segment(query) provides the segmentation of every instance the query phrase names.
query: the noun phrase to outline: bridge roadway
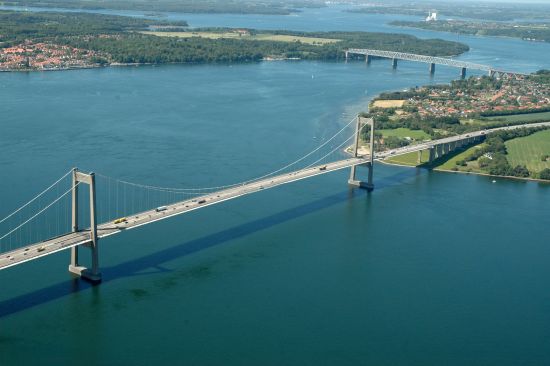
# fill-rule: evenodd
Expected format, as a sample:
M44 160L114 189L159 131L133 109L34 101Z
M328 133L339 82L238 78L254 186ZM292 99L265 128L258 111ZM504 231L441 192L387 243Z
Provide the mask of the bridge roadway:
M98 237L103 238L158 221L208 206L281 185L351 167L368 163L368 156L350 158L295 171L203 195L190 200L181 201L167 206L166 210L158 212L155 209L143 212L127 217L127 222L116 224L109 222L98 225ZM14 266L83 244L90 243L90 229L64 235L1 254L0 259L0 270ZM391 150L377 153L375 157L378 161L386 158L433 148L437 145L459 141L483 136L488 133L503 130L511 130L528 127L538 127L543 126L550 127L550 122L543 122L497 128L473 132Z
M358 165L368 163L363 156L359 158L350 158L330 163L320 165L272 177L208 194L172 204L166 206L166 210L158 212L155 209L143 212L127 217L127 222L116 224L109 222L98 225L98 237L103 238L158 221L208 206L281 185ZM1 254L0 261L0 270L4 269L52 254L75 246L90 243L90 229L68 234L32 245Z
M499 73L517 75L528 75L522 73L512 72L496 69L490 66L457 60L450 58L439 57L422 55L400 52L369 49L348 49L345 54L356 54L363 55L366 57L370 56L404 60L428 63L441 65L465 69L471 69L489 72L490 73Z

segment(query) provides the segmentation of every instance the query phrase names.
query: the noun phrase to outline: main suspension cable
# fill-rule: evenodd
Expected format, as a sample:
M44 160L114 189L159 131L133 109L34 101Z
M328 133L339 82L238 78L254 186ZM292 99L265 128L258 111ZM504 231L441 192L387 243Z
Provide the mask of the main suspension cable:
M22 206L1 220L0 219L0 224L2 223L13 216L32 203L46 193L60 182L70 174L72 173L72 170L68 172L54 183L47 188L32 199Z
M191 192L203 191L219 190L238 186L254 182L268 177L287 169L288 168L295 165L314 154L333 140L350 126L358 117L357 116L352 119L336 133L316 148L298 159L278 169L258 177L237 183L226 185L210 187L179 188L154 186L141 184L118 179L99 174L97 175L107 179L111 179L117 182L124 184L146 189L157 190L166 192L196 194ZM333 150L329 155L334 152ZM346 142L350 140L350 137ZM354 133L352 137L356 134Z

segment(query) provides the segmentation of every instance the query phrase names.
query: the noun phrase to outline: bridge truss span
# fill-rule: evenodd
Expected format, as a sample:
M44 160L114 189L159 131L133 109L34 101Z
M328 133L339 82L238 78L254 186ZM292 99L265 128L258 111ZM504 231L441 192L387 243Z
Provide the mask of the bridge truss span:
M368 63L370 61L370 57L375 57L386 58L394 60L394 68L397 65L396 60L404 60L416 62L420 62L430 64L430 71L434 71L434 65L441 65L451 67L459 68L463 70L463 76L465 76L465 70L467 69L483 71L489 73L490 75L497 74L518 75L525 76L526 74L502 70L486 65L463 61L458 60L451 58L422 55L402 52L368 49L361 49L353 48L345 51L346 55L346 59L348 59L350 55L364 55Z

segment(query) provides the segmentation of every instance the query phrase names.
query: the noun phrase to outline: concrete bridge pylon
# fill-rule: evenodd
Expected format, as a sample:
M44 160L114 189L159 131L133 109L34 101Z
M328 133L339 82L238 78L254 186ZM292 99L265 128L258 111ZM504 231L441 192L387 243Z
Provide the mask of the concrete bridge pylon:
M361 181L356 179L357 170L356 170L357 166L352 166L348 183L351 186L365 189L370 192L374 190L373 177L374 155L374 132L375 124L373 118L363 118L358 115L357 117L355 137L353 148L353 156L358 158L358 152L360 137L360 133L364 125L370 125L370 149L368 162L364 164L368 169L368 175L367 182Z
M71 256L69 268L70 272L92 282L101 282L101 274L99 270L99 260L97 226L96 195L95 173L86 174L81 172L74 168L72 174L72 231L76 232L80 231L79 220L79 200L78 189L80 184L86 184L89 186L90 226L90 236L89 241L81 245L72 247L71 250ZM79 261L79 246L88 247L91 251L91 269L81 265Z

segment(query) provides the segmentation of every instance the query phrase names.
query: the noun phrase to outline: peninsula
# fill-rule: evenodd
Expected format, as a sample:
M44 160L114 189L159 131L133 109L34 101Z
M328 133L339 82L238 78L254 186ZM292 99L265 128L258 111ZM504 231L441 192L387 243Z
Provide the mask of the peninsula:
M518 38L528 41L550 42L550 23L514 23L492 22L467 21L459 20L448 20L446 21L427 22L423 21L394 21L390 23L391 25L414 28L455 33L460 34L482 36L494 36Z
M256 62L267 59L299 59L333 61L344 58L344 50L348 48L372 48L416 53L435 56L448 56L461 54L469 50L468 46L462 43L433 39L420 39L410 35L358 32L318 32L258 31L251 29L188 29L186 21L172 22L147 19L84 13L27 12L0 11L0 70L7 71L57 70L84 67L96 67L118 64L212 63L243 62Z
M485 76L454 81L449 84L419 87L405 91L383 93L372 101L368 113L364 113L363 117L373 117L376 121L375 145L378 151L397 148L475 131L540 122L550 121L550 71L542 70L529 76L505 75L497 78ZM426 156L420 157L415 153L389 158L386 162L403 165L426 166L437 169L546 180L550 179L550 131L543 127L538 128L503 130L488 134L482 143L478 142L429 163ZM368 131L363 131L363 141L367 140Z

